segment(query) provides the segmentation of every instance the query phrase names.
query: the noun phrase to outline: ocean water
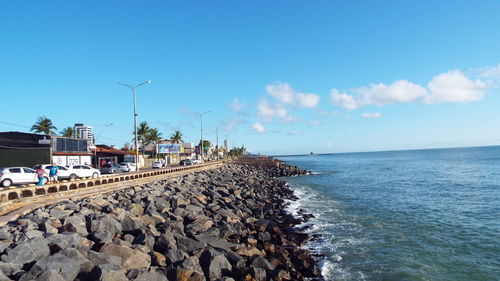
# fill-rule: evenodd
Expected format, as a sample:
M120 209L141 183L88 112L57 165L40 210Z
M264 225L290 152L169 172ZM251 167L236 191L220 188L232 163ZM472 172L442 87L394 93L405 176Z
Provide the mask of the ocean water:
M442 149L321 155L285 157L280 158L288 163L315 172L311 175L285 178L300 199L290 204L289 211L296 212L301 209L316 215L308 224L308 232L318 234L318 238L307 245L318 257L323 275L329 280L500 280L500 147Z

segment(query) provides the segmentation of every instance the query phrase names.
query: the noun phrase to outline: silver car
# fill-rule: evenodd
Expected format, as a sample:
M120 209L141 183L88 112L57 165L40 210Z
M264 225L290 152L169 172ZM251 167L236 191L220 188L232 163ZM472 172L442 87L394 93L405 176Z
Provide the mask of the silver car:
M120 165L113 163L111 164L106 164L101 167L101 173L104 174L110 174L121 173L125 172Z

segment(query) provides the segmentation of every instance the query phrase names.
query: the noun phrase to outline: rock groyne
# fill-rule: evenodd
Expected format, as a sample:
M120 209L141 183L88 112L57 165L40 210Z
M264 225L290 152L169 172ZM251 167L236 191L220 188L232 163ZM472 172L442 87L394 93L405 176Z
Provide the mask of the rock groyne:
M282 164L276 167L258 167L242 165L226 165L217 169L187 175L182 177L158 181L124 190L75 201L64 201L54 205L38 209L0 229L0 280L200 280L302 280L320 276L315 260L309 252L301 247L310 237L306 234L298 231L294 226L306 220L308 216L296 218L284 211L285 199L294 199L293 193L279 177L306 173L297 168Z

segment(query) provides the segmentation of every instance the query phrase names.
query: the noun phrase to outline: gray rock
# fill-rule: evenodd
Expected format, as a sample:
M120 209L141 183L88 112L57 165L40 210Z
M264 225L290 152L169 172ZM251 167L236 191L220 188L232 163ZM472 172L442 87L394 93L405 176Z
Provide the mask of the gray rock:
M13 235L9 232L7 228L1 228L0 231L0 240L9 240L9 241L13 239Z
M128 279L125 275L125 270L120 268L119 266L112 264L102 264L94 267L94 268L91 275L92 276L92 280L107 281L128 281Z
M43 237L43 232L42 232L38 230L30 230L25 233L25 234L27 238L30 238Z
M0 262L0 272L2 272L8 276L12 276L22 271L22 264L16 264Z
M173 250L168 250L165 254L165 256L168 261L168 262L173 264L183 260L189 257L189 255L183 251L178 249L171 249Z
M176 238L177 242L177 247L182 250L189 253L195 250L201 249L207 246L206 243L201 242L184 236L181 236L175 233L174 237Z
M10 281L13 279L11 279L7 276L1 271L0 272L0 281Z
M33 276L38 276L47 271L52 270L58 272L62 276L64 280L74 280L80 271L80 263L76 259L72 259L60 253L56 253L55 255L49 256L37 261L33 266L28 273Z
M162 273L155 271L148 271L150 272L145 272L138 275L134 280L135 281L168 281L168 280L165 275L162 274Z
M36 280L37 281L65 281L64 277L62 276L57 272L53 270L49 270L41 274Z
M97 252L90 250L87 255L87 257L92 263L96 265L103 264L113 264L119 266L121 265L122 259L121 257L112 255L109 255L102 253Z
M122 227L120 223L110 216L105 216L91 221L91 228L90 226L92 232L91 236L96 242L103 243L110 243L116 234L122 232Z
M124 231L131 231L139 229L143 226L143 221L140 219L136 217L125 217L121 222L123 232Z
M43 238L35 238L20 242L15 247L7 252L7 255L2 256L2 261L9 263L22 264L29 263L33 261L41 259L48 256L50 254L50 250L48 246L48 241Z
M165 253L168 251L173 249L173 250L177 249L177 243L174 238L174 236L170 233L165 233L160 236L156 241L156 242L154 246L154 250L161 253Z
M274 266L268 261L264 258L260 256L257 256L252 262L252 266L253 266L257 268L263 268L267 270L274 270Z
M45 237L48 242L49 247L56 247L55 251L57 251L68 248L68 247L73 246L79 245L81 241L81 237L77 234L76 233L66 232L68 233L58 234L49 234L49 235Z
M49 213L50 213L51 216L58 219L69 216L70 215L75 212L72 210L67 210L55 209L51 209Z
M62 232L75 232L82 236L86 237L89 234L86 226L86 222L84 218L80 215L73 215L64 219L63 225L61 228Z
M155 242L155 240L153 236L146 234L139 234L133 242L133 244L138 244L143 245L150 249L150 250L154 248Z

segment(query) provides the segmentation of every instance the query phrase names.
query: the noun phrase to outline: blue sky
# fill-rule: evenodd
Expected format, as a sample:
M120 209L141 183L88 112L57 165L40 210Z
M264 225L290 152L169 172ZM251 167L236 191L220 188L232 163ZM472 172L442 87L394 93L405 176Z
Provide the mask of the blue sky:
M146 121L168 137L176 128L182 131L187 141L199 142L199 118L190 112L212 110L204 119L205 137L215 142L216 126L221 140L227 136L230 145L245 145L250 151L273 154L292 153L361 151L500 144L500 32L500 1L434 1L69 1L0 1L0 95L2 102L0 131L27 131L40 114L51 118L59 130L80 121L93 126L99 143L122 145L133 137L132 92L115 82L135 84L151 79L152 83L138 89L138 121Z

